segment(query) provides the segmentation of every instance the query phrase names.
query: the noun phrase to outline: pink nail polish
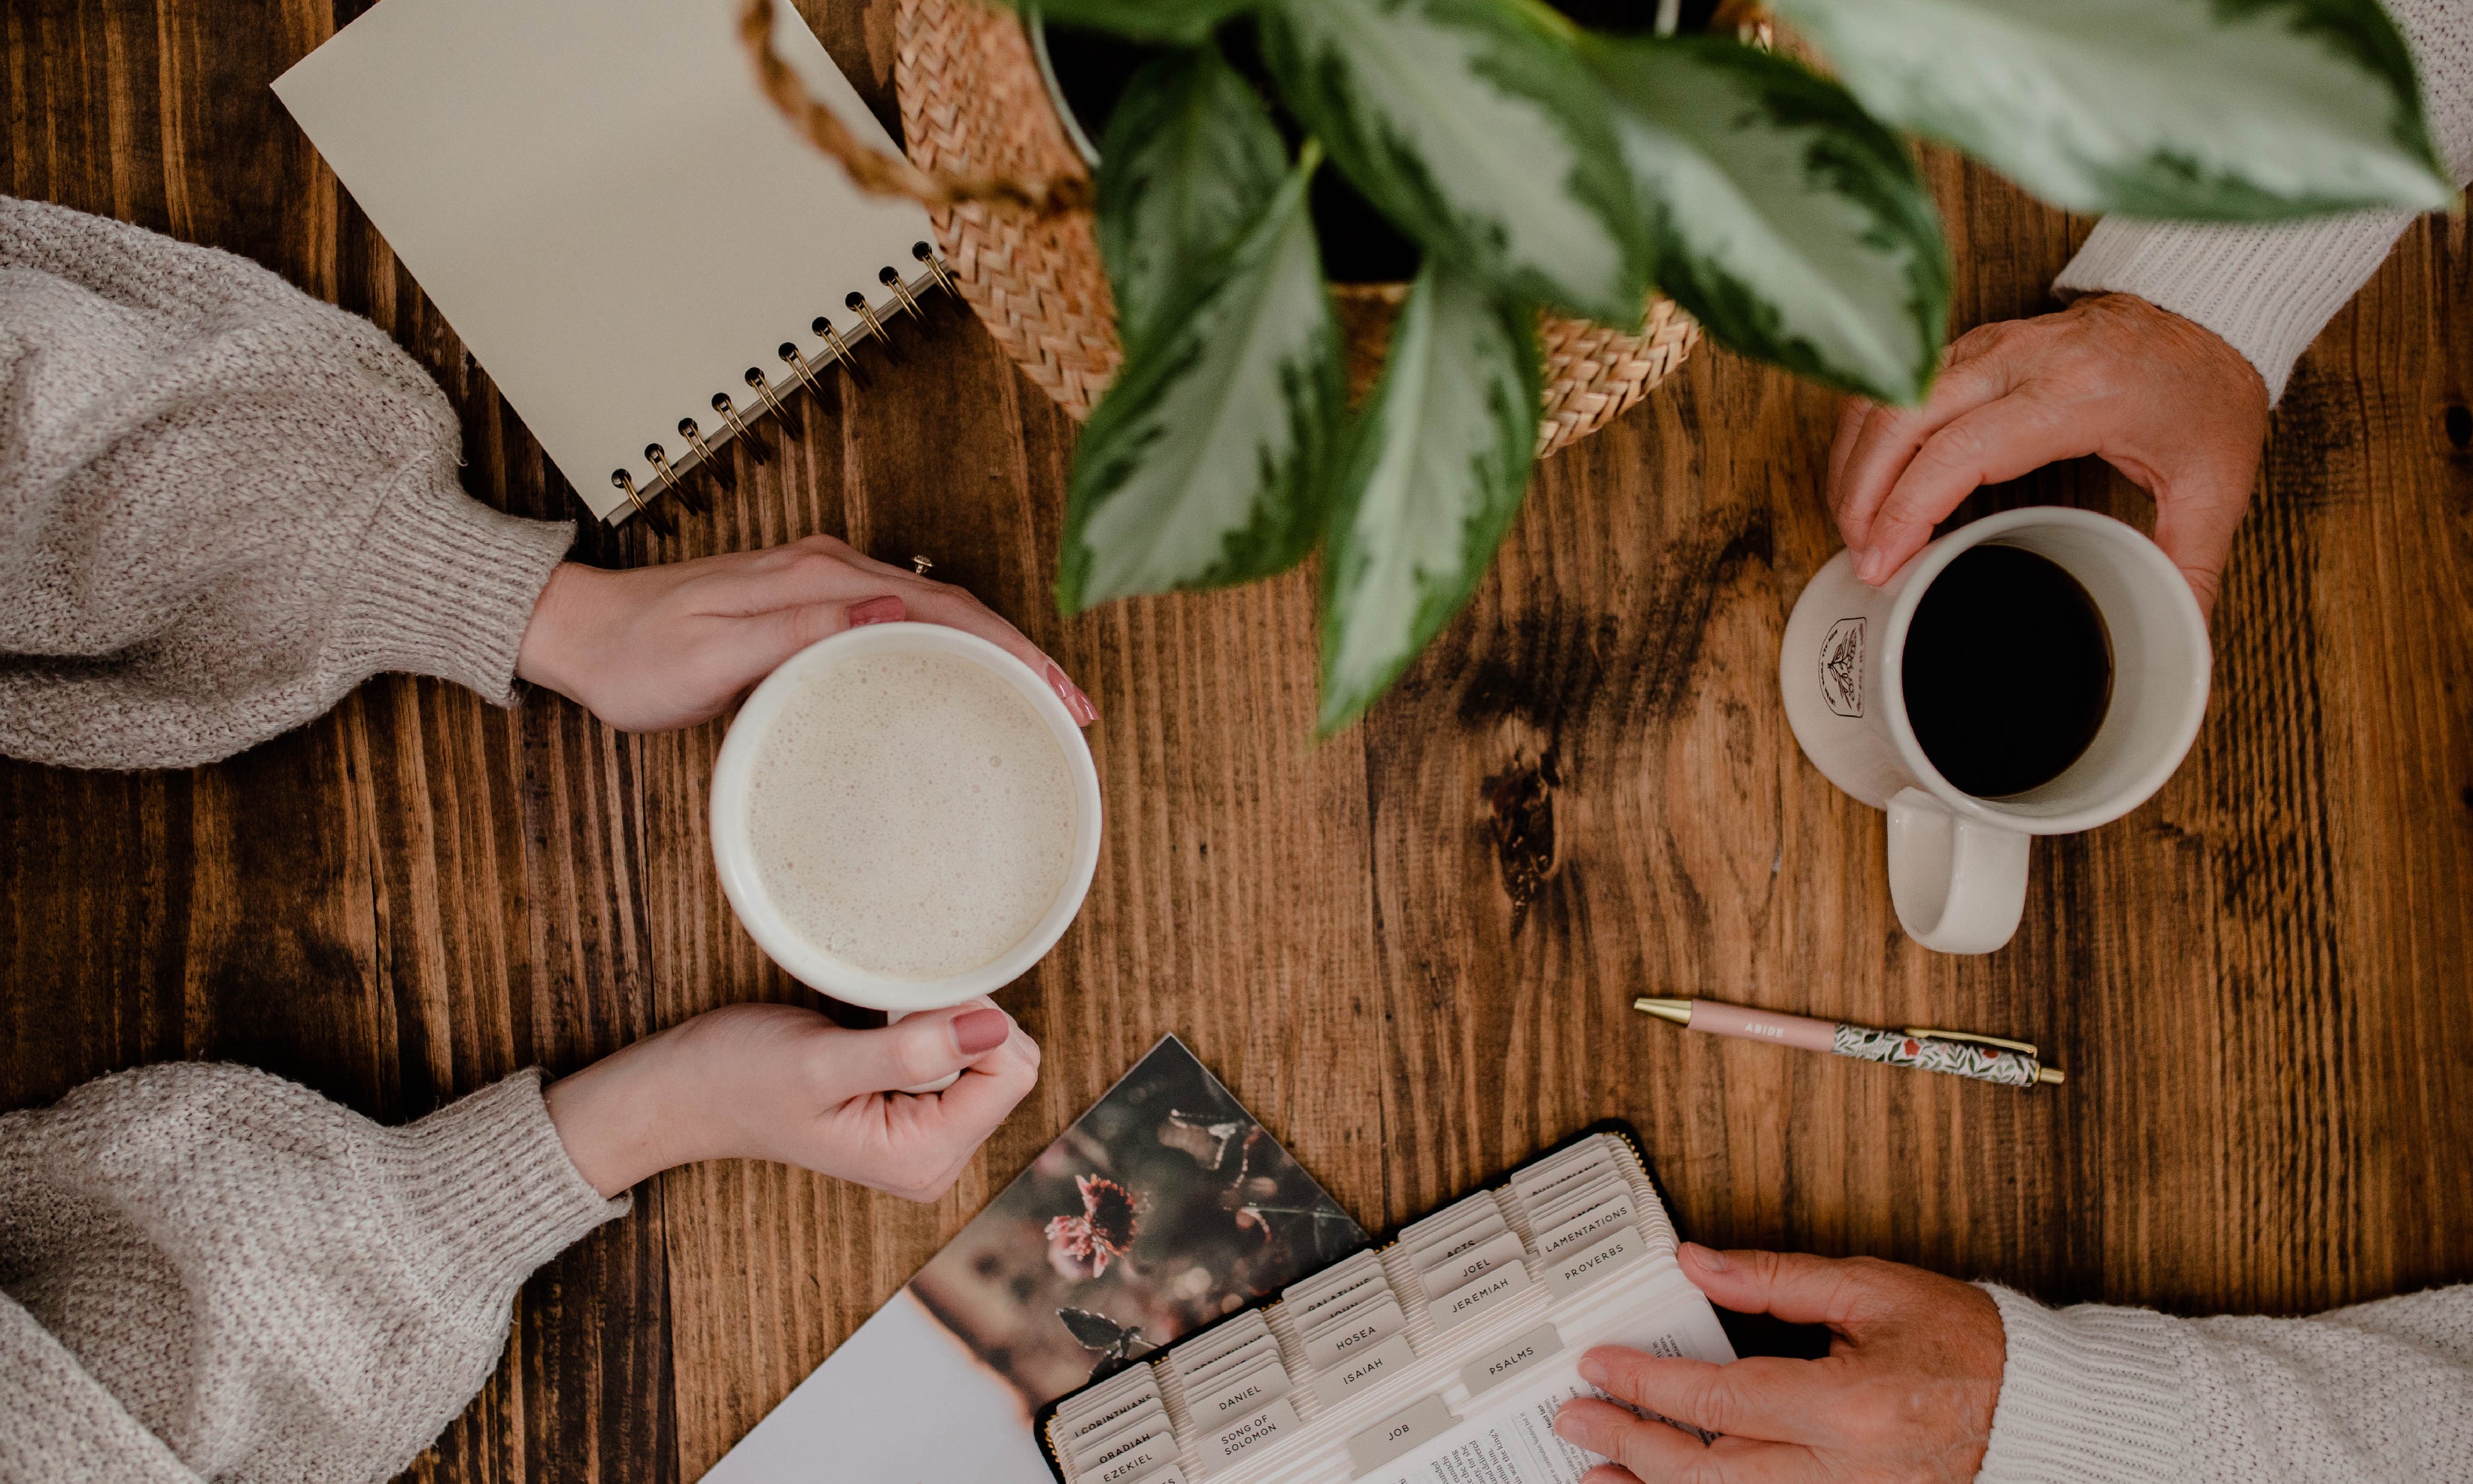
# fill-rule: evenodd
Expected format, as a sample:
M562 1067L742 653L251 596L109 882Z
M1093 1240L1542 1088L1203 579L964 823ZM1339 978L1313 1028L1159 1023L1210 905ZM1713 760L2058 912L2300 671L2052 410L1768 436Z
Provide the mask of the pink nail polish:
M1096 719L1095 708L1087 696L1069 679L1052 659L1046 666L1045 677L1068 711L1080 725L1089 725Z
M906 608L898 596L887 595L852 605L848 610L848 627L854 628L880 623L900 621L906 616Z
M1003 1011L990 1008L973 1011L953 1020L953 1032L958 1049L963 1056L975 1056L993 1049L1007 1040L1011 1030L1011 1021Z

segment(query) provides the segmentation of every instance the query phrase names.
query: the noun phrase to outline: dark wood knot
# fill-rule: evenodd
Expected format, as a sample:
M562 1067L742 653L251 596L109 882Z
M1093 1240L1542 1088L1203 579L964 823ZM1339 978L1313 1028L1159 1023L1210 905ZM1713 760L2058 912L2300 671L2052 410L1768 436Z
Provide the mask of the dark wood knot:
M1550 750L1533 764L1523 765L1486 780L1485 795L1503 888L1517 919L1541 893L1556 868L1553 795L1560 782L1555 758Z

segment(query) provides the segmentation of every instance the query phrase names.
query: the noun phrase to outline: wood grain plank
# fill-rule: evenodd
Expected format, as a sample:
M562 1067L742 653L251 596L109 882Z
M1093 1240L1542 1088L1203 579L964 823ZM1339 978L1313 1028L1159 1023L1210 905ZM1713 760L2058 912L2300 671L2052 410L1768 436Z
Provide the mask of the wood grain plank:
M746 549L827 530L896 562L921 551L1046 646L1093 695L1110 828L1092 900L1056 953L1002 997L1047 1047L1043 1082L945 1201L921 1209L773 1165L675 1171L526 1286L500 1372L413 1475L433 1481L693 1477L762 1415L1160 1033L1180 1033L1369 1226L1407 1217L1581 1121L1617 1113L1640 1124L1687 1230L1707 1239L1888 1255L2052 1297L2294 1311L2473 1275L2473 1209L2456 1197L2473 1129L2453 1073L2473 1059L2473 228L2424 223L2305 359L2282 408L2216 627L2216 699L2192 760L2154 802L2103 831L2036 846L2026 926L2001 954L1950 960L1905 942L1887 906L1879 815L1839 797L1800 758L1775 702L1776 641L1798 590L1837 545L1819 493L1836 399L1714 350L1604 433L1551 461L1473 609L1359 729L1312 747L1312 576L1058 618L1048 596L1073 429L952 304L802 409L799 431L671 539L587 525L578 551L612 565ZM804 997L737 929L710 876L705 790L722 726L627 739L552 697L502 713L441 685L394 678L368 685L323 722L211 770L120 777L0 764L0 1107L37 1105L94 1074L170 1056L229 1056L275 1067L378 1117L406 1118L528 1063L563 1069L716 1003ZM437 377L464 421L471 492L513 512L567 519L577 507L522 425L264 86L363 4L22 0L0 11L0 186L230 249L381 324ZM1714 994L1881 1023L1937 1021L2044 1041L2073 1081L2035 1096L1669 1033L1624 1008L1645 991ZM1958 262L1957 324L2033 313L2086 226L1936 151L1926 156ZM890 0L802 6L877 115L892 122ZM2149 519L2146 498L2101 466L2068 465L1981 494L1960 515L2049 500Z

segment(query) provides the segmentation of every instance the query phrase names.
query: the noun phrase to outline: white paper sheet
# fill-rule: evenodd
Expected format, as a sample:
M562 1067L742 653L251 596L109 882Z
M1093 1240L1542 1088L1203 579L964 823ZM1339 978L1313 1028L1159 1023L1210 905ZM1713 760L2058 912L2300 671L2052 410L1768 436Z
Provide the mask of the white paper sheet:
M1053 1484L1018 1392L987 1369L905 1289L858 1329L703 1477L703 1484L802 1484L828 1479L840 1484Z

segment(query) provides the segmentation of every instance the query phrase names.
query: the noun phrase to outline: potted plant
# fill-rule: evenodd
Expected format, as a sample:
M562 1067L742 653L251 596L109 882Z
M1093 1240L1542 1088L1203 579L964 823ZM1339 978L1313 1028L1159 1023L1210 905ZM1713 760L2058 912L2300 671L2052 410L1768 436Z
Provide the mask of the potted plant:
M2372 207L2444 208L2458 196L2429 136L2408 47L2373 0L1776 0L1772 8L1829 70L1748 43L1744 27L1679 36L1670 0L1645 35L1589 29L1537 0L1040 0L1047 18L1153 48L1106 120L1089 185L1017 24L960 0L902 0L898 78L913 161L890 185L929 201L963 280L1044 267L1045 282L973 303L1069 410L1089 409L1070 481L1058 596L1068 612L1129 595L1249 582L1322 555L1322 730L1359 716L1467 601L1518 508L1541 443L1541 323L1686 336L1660 293L1728 349L1885 402L1919 402L1937 370L1951 290L1947 247L1905 134L1954 146L2068 210L2246 222ZM1335 172L1418 252L1379 376L1353 407L1311 193L1325 171ZM960 140L953 121L976 109L980 137ZM1020 302L1054 318L1024 334ZM837 149L808 104L809 133Z

